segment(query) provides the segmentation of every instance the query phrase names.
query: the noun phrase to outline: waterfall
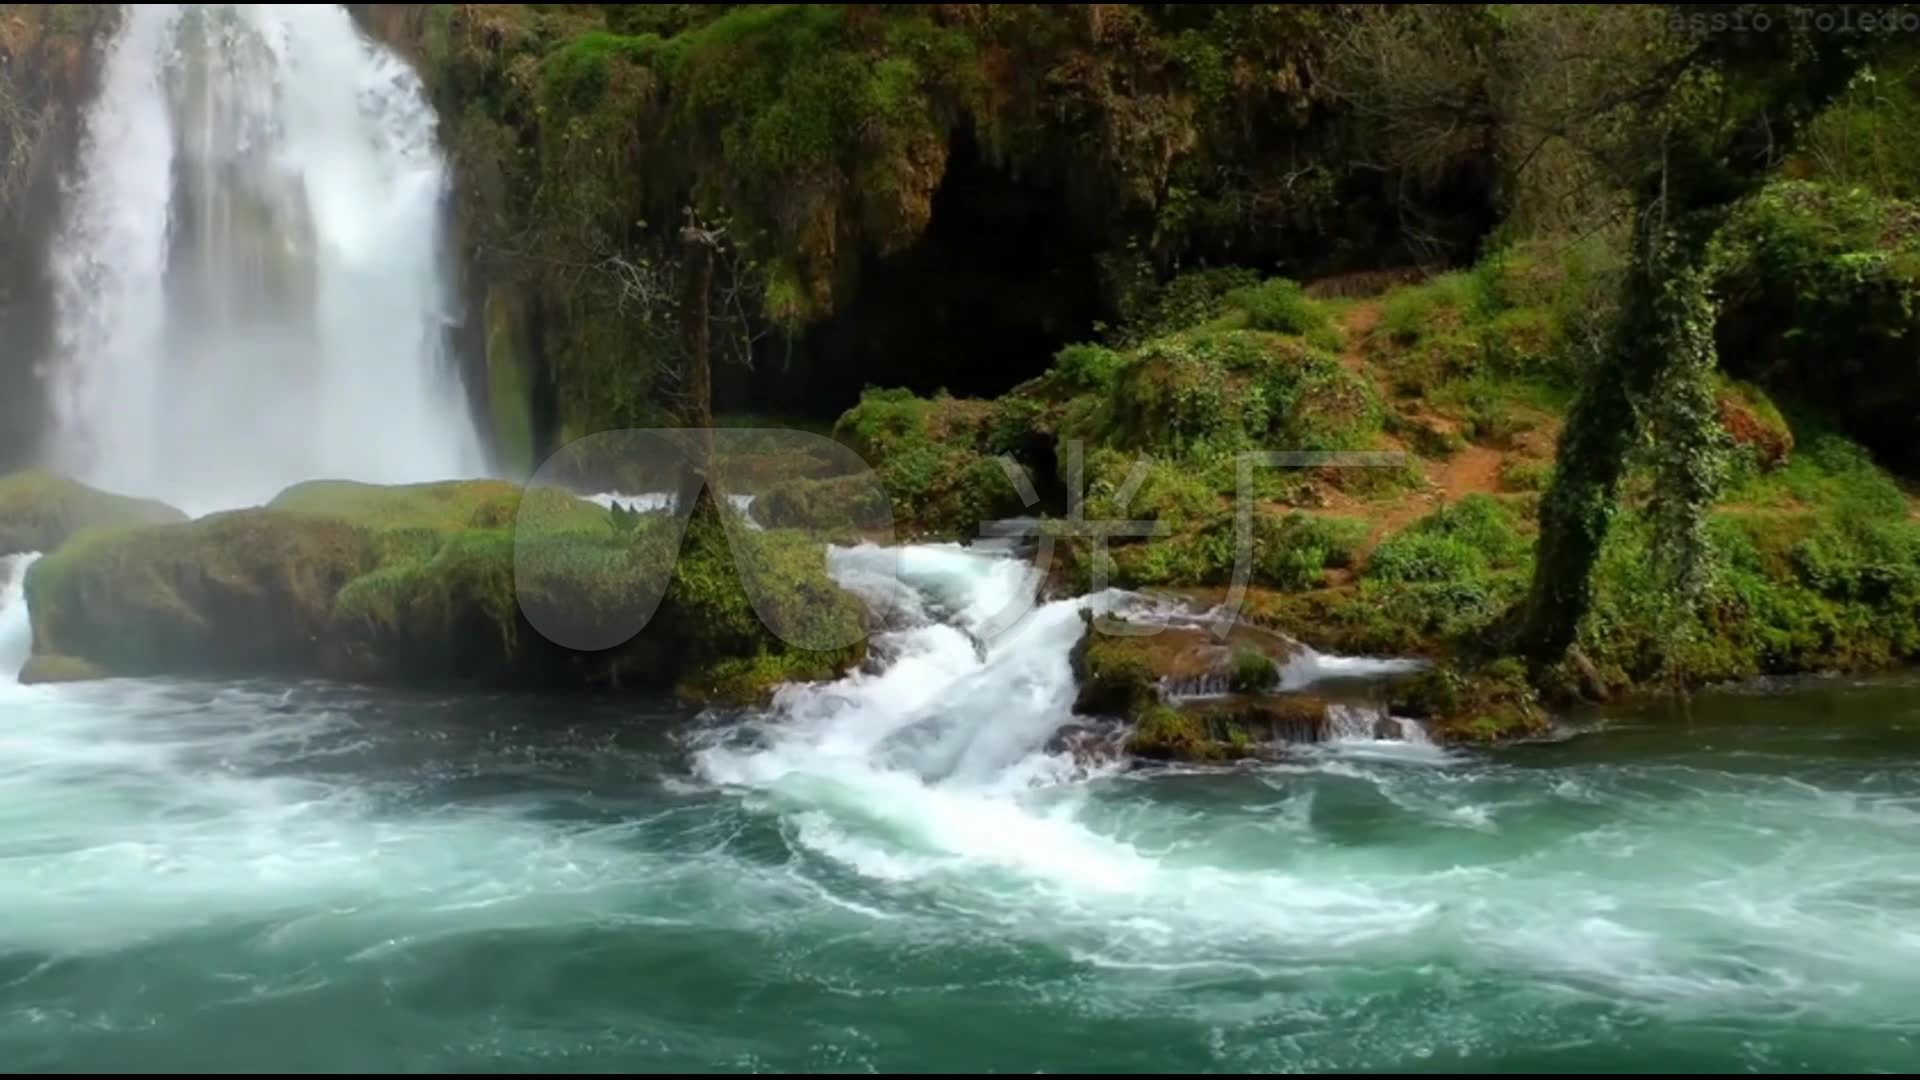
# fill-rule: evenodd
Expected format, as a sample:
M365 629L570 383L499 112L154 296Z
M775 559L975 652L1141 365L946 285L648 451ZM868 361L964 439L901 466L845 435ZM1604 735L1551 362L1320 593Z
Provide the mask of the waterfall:
M0 557L0 685L16 682L31 653L31 632L28 609L25 601L24 586L27 571L39 556L34 554Z
M483 451L447 347L455 300L444 249L445 166L436 143L436 121L416 76L398 57L364 37L339 5L129 5L106 59L100 95L86 116L86 138L53 257L58 338L48 376L56 420L49 456L57 467L104 488L168 499L191 510L257 503L301 479L334 478L391 483L474 476L484 471Z

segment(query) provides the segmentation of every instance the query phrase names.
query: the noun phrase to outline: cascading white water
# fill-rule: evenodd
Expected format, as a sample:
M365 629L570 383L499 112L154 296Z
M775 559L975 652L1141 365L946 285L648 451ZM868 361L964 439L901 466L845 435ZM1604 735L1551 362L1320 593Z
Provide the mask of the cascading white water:
M1068 782L1124 771L1124 762L1088 763L1055 746L1053 737L1071 723L1077 686L1070 653L1088 630L1082 610L1141 618L1156 609L1154 601L1117 591L1069 600L1038 602L1033 567L1018 557L948 544L887 549L866 546L833 550L829 566L838 581L874 605L892 608L900 626L873 639L876 666L835 682L786 686L767 717L716 737L695 756L698 769L711 782L763 791L793 810L800 843L872 877L906 878L988 864L1026 879L1047 879L1100 892L1161 886L1186 891L1193 881L1164 879L1162 862L1076 818L1071 807L1048 803L1050 798L1082 799L1086 786ZM1335 733L1342 742L1371 742L1378 713L1343 713ZM1341 672L1374 665L1321 655L1317 662ZM1410 723L1387 744L1426 743Z
M340 5L129 5L106 62L100 96L87 115L86 141L52 267L57 288L58 350L48 374L57 418L50 454L57 466L105 488L169 499L192 510L256 503L303 479L334 478L390 483L473 476L484 472L483 452L445 346L453 301L443 249L446 168L436 145L436 121L416 76L399 58L363 36Z
M28 610L24 593L24 585L28 569L40 557L36 554L0 557L0 684L16 682L29 656L31 649L31 633Z

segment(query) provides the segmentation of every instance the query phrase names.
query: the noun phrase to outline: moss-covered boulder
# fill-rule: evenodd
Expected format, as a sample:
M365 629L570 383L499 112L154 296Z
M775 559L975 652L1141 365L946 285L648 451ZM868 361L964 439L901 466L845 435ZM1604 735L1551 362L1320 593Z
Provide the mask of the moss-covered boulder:
M1423 721L1431 737L1443 742L1489 743L1542 734L1549 728L1549 719L1521 661L1509 657L1480 666L1441 664L1395 687L1392 711Z
M0 477L0 556L30 552L51 552L85 529L183 522L186 514L160 502L110 494L50 472L35 470Z
M826 575L824 544L791 530L760 531L707 500L689 523L667 514L611 510L561 491L488 481L389 487L339 483L302 484L264 507L175 524L91 532L36 564L27 581L37 655L86 662L113 676L188 673L338 677L380 682L474 681L505 686L610 686L671 690L700 699L757 697L778 681L836 675L863 655L862 609Z
M31 656L17 678L22 685L38 685L94 681L108 677L106 670L95 664L75 658L49 654Z
M969 538L978 536L983 523L1030 512L1022 492L999 459L1019 449L1028 432L1029 413L1018 400L994 402L945 397L921 398L903 390L872 390L838 420L832 435L867 462L893 505L893 523L903 538Z
M1316 742L1328 737L1328 705L1322 698L1277 692L1281 668L1299 649L1292 640L1246 623L1235 624L1223 642L1202 625L1154 625L1088 616L1089 630L1074 650L1071 661L1079 684L1075 713L1119 718L1132 726L1124 746L1129 754L1151 760L1210 761L1276 756L1286 744Z
M1159 697L1270 689L1278 680L1278 670L1299 650L1296 642L1252 624L1236 623L1222 641L1203 625L1163 625L1088 616L1088 631L1074 651L1072 660L1079 687L1075 711L1091 714L1132 715Z
M1324 742L1331 732L1329 705L1322 697L1292 694L1273 696L1234 696L1227 699L1153 705L1142 714L1126 745L1130 753L1149 760L1222 761L1245 759L1271 760L1283 755L1288 745Z
M26 579L36 653L84 659L115 675L220 672L255 674L325 673L335 668L337 641L332 632L332 601L346 583L374 568L378 561L370 533L351 524L267 510L249 510L210 516L193 522L90 531L37 562Z

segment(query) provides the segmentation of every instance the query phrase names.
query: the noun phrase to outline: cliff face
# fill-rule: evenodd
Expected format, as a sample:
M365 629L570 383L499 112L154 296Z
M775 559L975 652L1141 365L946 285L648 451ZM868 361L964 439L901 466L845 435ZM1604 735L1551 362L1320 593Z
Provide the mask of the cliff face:
M1468 256L1490 220L1491 188L1475 175L1470 153L1418 180L1351 165L1352 119L1338 109L1320 73L1346 13L1342 6L1114 5L363 5L362 25L416 59L433 88L460 179L473 350L502 445L535 454L585 432L661 421L676 405L682 321L676 284L690 224L717 247L712 323L717 407L827 423L874 383L992 395L1044 371L1057 350L1133 313L1174 269L1222 260L1300 276ZM1422 206L1421 248L1401 226L1406 205Z
M59 182L79 143L81 113L91 96L98 65L97 49L116 16L113 5L0 5L0 388L0 470L24 464L36 446L44 409L32 368L49 341L49 293L45 275L47 245L58 220Z

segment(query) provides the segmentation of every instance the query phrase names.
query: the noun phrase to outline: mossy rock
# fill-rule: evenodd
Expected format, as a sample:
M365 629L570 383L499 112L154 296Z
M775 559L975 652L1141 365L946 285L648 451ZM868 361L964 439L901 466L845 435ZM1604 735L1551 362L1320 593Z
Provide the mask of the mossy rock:
M1017 516L1030 510L999 457L1019 448L1025 439L1029 403L1016 400L993 402L945 397L921 398L902 390L871 390L836 422L832 436L860 456L871 468L892 504L892 523L903 538L973 538L985 522Z
M1278 668L1298 651L1293 641L1251 624L1235 622L1223 642L1202 625L1155 625L1110 618L1085 617L1089 622L1088 632L1073 652L1073 664L1080 688L1075 710L1080 713L1136 717L1149 705L1169 694L1225 692L1237 683L1254 684L1248 672L1257 666L1266 680L1260 690L1278 681Z
M1115 717L1132 724L1125 751L1143 759L1199 762L1274 757L1280 744L1324 740L1328 729L1327 704L1321 699L1300 695L1266 693L1279 682L1279 668L1298 648L1292 641L1251 625L1235 624L1224 643L1198 625L1153 626L1085 615L1090 628L1071 656L1080 691L1073 710L1078 714ZM1190 692L1207 696L1183 701Z
M756 700L779 681L837 676L864 654L863 609L827 575L824 546L808 536L725 521L709 500L684 528L670 515L618 515L561 491L482 481L385 487L328 482L291 488L268 507L217 515L188 523L87 533L36 564L27 580L38 656L73 658L115 675L195 674L335 677L386 683L453 681L531 687L606 686L674 690L694 699Z
M376 566L376 551L369 532L355 525L258 508L215 515L187 523L88 531L34 564L26 579L36 654L62 655L88 661L117 675L227 673L294 675L327 671L334 597L346 583Z
M1475 668L1441 664L1397 686L1393 696L1393 712L1424 721L1431 736L1443 742L1490 743L1543 734L1551 725L1521 661L1507 657Z
M1155 704L1141 715L1127 744L1128 752L1147 760L1209 762L1249 759L1272 760L1284 755L1284 746L1322 742L1330 733L1329 705L1324 699L1305 695L1239 696L1219 701L1189 702L1178 705Z
M1127 751L1135 756L1149 760L1199 762L1222 760L1225 756L1225 748L1213 738L1204 718L1164 704L1155 704L1142 713L1126 745Z
M77 658L48 654L31 656L20 673L18 680L22 685L41 685L97 681L108 677L107 672L98 665Z
M186 514L163 503L107 493L53 473L35 470L0 477L0 556L31 552L50 553L83 530L187 521Z

